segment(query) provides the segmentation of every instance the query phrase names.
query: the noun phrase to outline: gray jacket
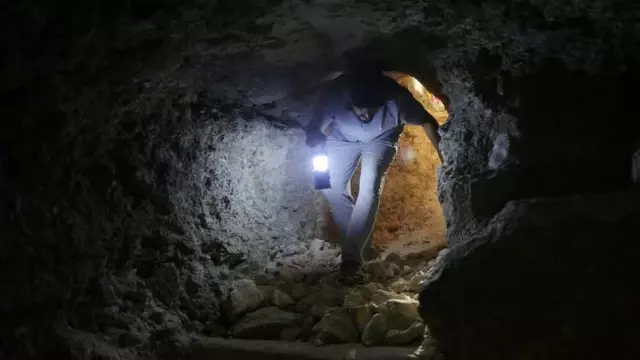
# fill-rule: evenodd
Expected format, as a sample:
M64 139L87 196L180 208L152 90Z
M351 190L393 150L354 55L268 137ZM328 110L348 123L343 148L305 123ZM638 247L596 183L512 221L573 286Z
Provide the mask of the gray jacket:
M437 124L435 119L425 110L419 102L415 100L409 91L391 79L384 77L380 79L380 84L370 91L381 91L384 101L378 109L371 121L365 123L353 112L349 96L349 81L353 80L347 75L342 75L330 83L321 93L315 106L311 120L307 126L308 130L324 132L331 139L349 142L373 142L377 141L390 142L396 142L403 130L405 124L425 125L428 121Z

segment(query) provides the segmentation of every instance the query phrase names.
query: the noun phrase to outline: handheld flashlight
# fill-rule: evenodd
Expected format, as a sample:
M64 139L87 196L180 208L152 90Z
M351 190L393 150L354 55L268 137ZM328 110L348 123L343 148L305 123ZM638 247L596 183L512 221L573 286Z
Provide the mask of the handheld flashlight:
M327 189L331 187L330 182L330 177L328 167L328 156L326 152L322 150L319 150L314 152L312 159L312 173L313 181L315 189L319 190L323 189Z

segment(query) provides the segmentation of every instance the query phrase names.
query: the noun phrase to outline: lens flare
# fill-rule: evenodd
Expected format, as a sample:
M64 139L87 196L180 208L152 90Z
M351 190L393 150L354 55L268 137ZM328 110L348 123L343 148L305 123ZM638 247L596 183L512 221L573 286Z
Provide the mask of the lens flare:
M324 172L328 171L328 159L327 155L317 155L312 158L313 171L320 172Z

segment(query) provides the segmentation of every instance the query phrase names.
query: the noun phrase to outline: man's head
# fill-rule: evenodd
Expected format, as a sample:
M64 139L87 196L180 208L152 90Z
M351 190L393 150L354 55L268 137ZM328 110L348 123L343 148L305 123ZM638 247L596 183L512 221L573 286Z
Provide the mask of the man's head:
M387 99L387 83L390 79L386 77L383 73L385 69L381 63L375 62L361 62L358 67L354 65L348 73L348 95L353 109L363 121L367 120L370 113L384 104Z

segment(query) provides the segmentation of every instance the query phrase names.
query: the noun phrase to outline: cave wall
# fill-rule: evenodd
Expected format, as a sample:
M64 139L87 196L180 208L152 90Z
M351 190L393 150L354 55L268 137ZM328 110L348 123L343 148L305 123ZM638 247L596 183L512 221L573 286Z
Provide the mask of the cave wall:
M150 343L160 343L183 331L203 331L221 317L220 304L238 274L256 275L275 265L274 260L292 245L319 236L322 227L318 194L311 188L309 154L303 150L301 131L278 128L258 115L252 107L196 91L198 83L183 77L178 85L168 75L139 93L129 106L119 107L104 115L91 114L102 121L81 126L67 118L54 138L47 134L10 149L2 168L7 170L3 185L7 199L3 212L2 282L3 286L3 349L8 357L23 353L37 358L43 352L67 356L140 356ZM29 180L29 171L35 171L38 176ZM22 138L33 135L18 132Z
M638 76L634 63L638 53L634 23L638 13L633 4L624 2L557 3L516 1L505 4L490 2L478 6L463 2L452 5L430 3L425 6L426 19L424 24L378 38L363 47L351 51L351 57L373 57L386 62L391 67L413 75L445 102L450 117L441 130L445 166L439 169L439 195L447 221L449 242L453 243L480 230L511 199L603 192L627 188L630 183L629 169L633 144L637 136L637 125L630 115L636 112L629 97ZM614 122L616 127L629 130L605 136L605 132ZM602 164L603 171L594 171L593 164Z
M210 151L205 162L200 166L202 178L195 180L195 184L204 184L210 188L199 197L203 203L198 207L207 212L202 219L209 224L207 234L198 234L197 239L211 237L211 241L222 244L234 253L242 255L253 274L259 274L267 267L276 253L286 251L287 247L301 241L309 240L321 235L324 224L322 220L322 197L311 186L311 151L304 146L304 139L299 130L284 130L276 128L265 121L249 121L237 119L229 129L224 126L212 126L212 136L206 136ZM197 207L190 204L184 207L185 212Z
M254 109L272 101L302 110L296 120L303 122L308 101L289 105L290 99L279 100L299 86L317 81L341 64L342 55L383 57L397 70L412 74L446 103L451 118L442 131L445 166L439 170L439 193L452 245L481 230L510 199L618 190L630 183L631 143L637 135L632 94L637 80L637 4L621 1L425 2L400 1L382 4L364 1L322 2L270 1L128 3L53 3L34 0L2 5L0 31L3 35L1 152L0 269L2 328L0 354L8 358L40 358L46 353L65 357L132 356L181 331L199 331L219 315L217 304L233 277L232 269L250 254L255 265L265 260L262 255L243 252L258 240L265 249L279 242L273 236L293 239L314 233L317 226L313 208L284 209L283 202L316 201L301 181L291 181L285 174L303 177L300 132L273 129ZM256 155L225 168L216 166L216 158L237 159L241 132ZM245 188L280 189L248 199ZM215 143L222 131L230 133L228 152ZM224 185L231 170L247 182ZM256 210L230 201L255 201ZM257 136L273 140L258 147ZM262 163L265 148L275 155ZM259 229L249 218L261 221Z
M189 62L189 26L204 25L192 17L212 9L185 2L182 7L166 2L144 14L130 13L125 4L114 3L108 12L91 17L91 12L104 10L99 5L80 7L66 13L65 5L25 3L7 12L2 26L31 27L7 45L2 71L3 119L14 119L0 125L2 181L0 280L2 285L0 347L1 358L139 358L163 347L176 333L204 331L222 315L219 306L237 272L262 271L275 255L294 240L311 238L318 227L312 204L315 200L308 181L306 154L298 150L302 137L294 130L279 130L263 118L239 95L214 85L200 67ZM29 56L39 44L38 36L50 40L37 57ZM171 11L177 11L180 24L173 23ZM104 21L95 24L82 17ZM224 3L221 10L234 10ZM3 34L13 33L4 27Z

